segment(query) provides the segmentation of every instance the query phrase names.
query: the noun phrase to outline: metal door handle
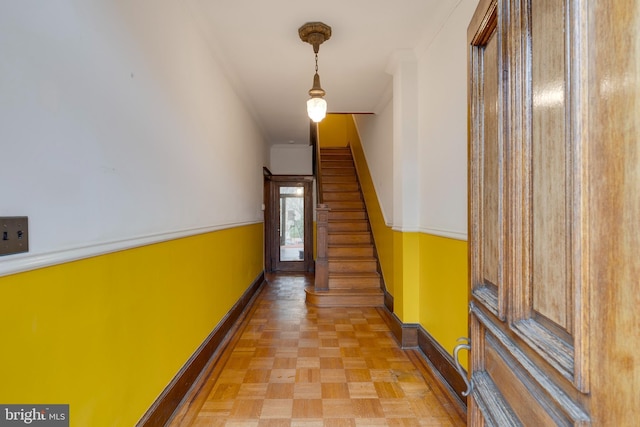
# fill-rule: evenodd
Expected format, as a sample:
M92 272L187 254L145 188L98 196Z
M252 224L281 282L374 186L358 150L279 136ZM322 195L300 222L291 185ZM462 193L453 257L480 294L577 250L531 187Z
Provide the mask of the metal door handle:
M472 383L471 383L459 362L459 352L462 348L470 352L471 346L470 338L462 337L456 340L461 344L456 345L454 349L454 360L456 367L456 369L464 381L467 388L462 394L463 396L467 396L471 393L472 389Z

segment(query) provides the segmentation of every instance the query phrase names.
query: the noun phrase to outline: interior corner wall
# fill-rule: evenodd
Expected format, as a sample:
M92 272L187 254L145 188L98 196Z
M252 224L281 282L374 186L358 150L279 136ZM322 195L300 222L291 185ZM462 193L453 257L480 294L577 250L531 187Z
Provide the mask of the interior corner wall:
M183 2L158 2L150 0L131 2L61 0L54 2L14 2L3 5L0 21L0 44L3 58L0 62L0 137L4 162L0 175L3 186L0 216L28 215L29 221L30 253L0 258L0 336L13 342L0 352L1 403L70 403L73 426L134 425L263 268L262 169L266 159L261 130L233 88Z

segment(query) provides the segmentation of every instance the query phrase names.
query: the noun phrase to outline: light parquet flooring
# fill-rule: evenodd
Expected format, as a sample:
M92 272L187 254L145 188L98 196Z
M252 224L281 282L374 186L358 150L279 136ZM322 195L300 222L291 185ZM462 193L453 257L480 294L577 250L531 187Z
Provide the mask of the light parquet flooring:
M304 288L312 278L301 275L268 275L266 284L240 327L208 375L176 413L170 426L440 426L465 426L463 416L412 352L400 348L376 308L318 308L305 305Z

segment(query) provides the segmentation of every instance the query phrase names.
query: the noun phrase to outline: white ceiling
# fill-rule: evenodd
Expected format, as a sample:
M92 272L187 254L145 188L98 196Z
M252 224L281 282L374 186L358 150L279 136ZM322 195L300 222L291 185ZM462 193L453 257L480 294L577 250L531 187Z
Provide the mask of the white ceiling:
M392 78L387 69L395 52L410 49L418 53L425 48L460 0L323 0L319 1L297 0L186 0L188 4L241 98L245 101L262 129L268 144L293 143L309 143L309 125L305 103L312 84L315 64L312 46L300 40L297 29L306 22L320 21L332 27L332 38L321 45L319 53L319 73L330 112L367 113L374 112L390 98Z

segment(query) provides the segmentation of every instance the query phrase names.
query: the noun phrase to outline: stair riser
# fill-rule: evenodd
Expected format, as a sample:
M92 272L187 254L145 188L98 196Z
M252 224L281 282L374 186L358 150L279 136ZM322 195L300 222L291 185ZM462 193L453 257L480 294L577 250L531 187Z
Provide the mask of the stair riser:
M330 289L380 289L380 279L375 277L365 278L335 278L329 277L328 283Z
M323 199L325 202L330 201L361 201L360 192L323 192Z
M352 159L350 150L346 149L340 150L330 149L332 150L325 149L321 149L321 151L320 155L322 159L329 158L343 159L350 160Z
M332 258L343 257L373 257L374 255L373 246L365 246L361 247L328 247L328 256Z
M333 176L337 175L341 176L344 175L351 176L355 176L355 169L351 168L324 168L323 166L322 170L322 174L323 178L326 176Z
M350 160L328 159L322 158L322 166L323 170L326 168L354 168L354 163Z
M354 164L350 156L346 155L334 155L332 156L321 156L321 166L325 166L323 165L327 164L331 165L334 162L340 162L340 164L347 164L353 166Z
M323 183L322 188L323 192L343 192L347 191L348 192L359 191L359 187L357 182L337 183Z
M329 221L336 220L366 220L366 213L363 211L329 211Z
M360 234L331 234L328 236L329 240L329 245L336 244L367 244L371 243L371 238L369 233L364 233Z
M322 182L324 186L324 184L333 183L357 183L356 177L354 173L353 175L337 175L327 176L323 175L322 178Z
M345 222L329 223L328 227L329 233L336 231L369 231L368 223L364 221L360 222Z
M333 260L329 260L329 274L334 273L360 273L377 272L377 265L376 261L349 261Z
M363 296L357 295L351 296L335 295L324 295L320 294L311 296L307 295L307 301L310 305L320 307L375 307L384 305L384 295L376 296Z
M357 202L353 201L328 201L324 200L324 194L323 197L323 203L327 204L330 209L337 210L343 209L350 210L355 210L359 209L364 211L364 203L361 201Z

